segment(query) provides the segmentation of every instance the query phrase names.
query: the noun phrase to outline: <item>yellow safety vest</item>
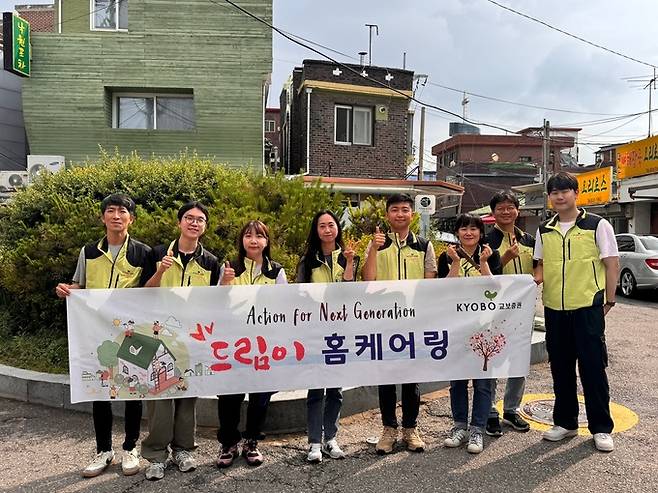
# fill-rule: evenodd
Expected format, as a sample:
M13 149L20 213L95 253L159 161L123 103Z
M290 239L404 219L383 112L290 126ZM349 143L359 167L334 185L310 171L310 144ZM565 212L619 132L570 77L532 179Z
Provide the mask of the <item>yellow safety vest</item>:
M558 215L540 225L539 229L543 248L543 302L545 306L554 310L573 310L585 307L600 306L605 303L606 273L603 261L599 258L600 252L596 242L596 230L602 217L588 213L583 208L577 217L576 222L564 236L560 229Z
M105 237L98 242L88 244L84 247L85 257L85 288L91 289L124 288L136 287L140 285L140 280L143 269L146 264L151 249L146 245L128 236L114 259L109 251L107 237Z
M533 274L534 266L533 254L534 252L534 238L516 227L514 235L502 231L496 224L487 237L487 241L493 250L498 250L502 259L503 254L511 247L514 237L519 248L519 257L513 259L503 266L503 274Z
M264 257L260 273L256 274L256 268L257 264L245 256L243 264L239 265L237 261L230 262L231 267L235 270L235 277L231 284L234 285L274 284L282 267L281 265Z
M156 261L156 270L160 266L162 258L171 250L174 254L174 261L172 265L163 275L159 287L200 286L209 286L213 284L217 284L217 280L211 277L218 278L218 261L216 257L205 249L199 244L192 258L185 267L181 260L180 252L178 248L178 240L174 240L166 248L164 244L154 248L154 254Z
M383 246L378 249L377 258L377 280L423 279L425 274L425 258L429 241L415 235L410 231L405 243L401 243L398 233L389 233Z

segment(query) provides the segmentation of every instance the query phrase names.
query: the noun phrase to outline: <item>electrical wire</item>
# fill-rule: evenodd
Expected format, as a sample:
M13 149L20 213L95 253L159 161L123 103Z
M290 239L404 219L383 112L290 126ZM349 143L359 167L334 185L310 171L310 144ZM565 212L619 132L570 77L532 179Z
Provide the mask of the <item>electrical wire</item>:
M592 46L634 62L654 68L658 68L656 65L640 60L604 46L590 41L586 39L568 32L539 19L526 14L499 3L494 0L485 0L488 2L510 12L542 25L548 28L575 39Z

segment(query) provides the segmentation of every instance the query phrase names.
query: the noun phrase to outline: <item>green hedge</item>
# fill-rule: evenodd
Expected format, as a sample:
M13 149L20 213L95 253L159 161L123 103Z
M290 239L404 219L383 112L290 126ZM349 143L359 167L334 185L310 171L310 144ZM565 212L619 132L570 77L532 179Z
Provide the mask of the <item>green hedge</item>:
M130 234L151 246L178 237L176 213L179 207L188 200L199 200L209 207L211 219L203 243L221 259L234 256L236 252L235 241L239 231L246 221L258 217L271 228L273 257L283 264L290 278L301 254L312 217L322 207L341 212L341 196L317 185L306 188L300 179L287 179L281 175L263 176L213 164L192 154L182 154L176 158L144 160L136 156L103 155L97 163L73 167L53 175L40 177L34 185L16 194L10 203L0 209L0 322L6 334L62 334L65 330L65 305L53 295L57 282L70 282L81 246L102 236L104 231L100 218L99 202L110 193L121 192L129 194L137 203L137 217Z

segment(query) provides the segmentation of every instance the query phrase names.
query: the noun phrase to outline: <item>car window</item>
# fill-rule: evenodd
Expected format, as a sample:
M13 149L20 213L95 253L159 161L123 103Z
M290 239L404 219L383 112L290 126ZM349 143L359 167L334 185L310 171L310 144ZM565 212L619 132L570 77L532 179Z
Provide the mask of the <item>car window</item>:
M618 250L621 252L635 252L635 246L633 238L629 236L618 236L617 238Z
M642 244L646 249L651 250L658 250L658 238L649 236L645 236L647 237L640 237L639 239Z

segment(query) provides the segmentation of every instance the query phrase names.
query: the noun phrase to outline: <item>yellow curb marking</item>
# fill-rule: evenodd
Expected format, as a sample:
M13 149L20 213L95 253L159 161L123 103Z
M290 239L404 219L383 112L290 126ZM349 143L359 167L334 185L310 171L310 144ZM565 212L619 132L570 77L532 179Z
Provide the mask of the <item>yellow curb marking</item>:
M639 419L638 415L628 408L614 402L610 402L610 410L614 424L613 433L618 433L626 431L632 428L638 423ZM555 394L525 394L522 399L521 408L528 402L540 400L555 400ZM522 412L522 417L529 422L531 430L544 431L548 430L552 426L536 421ZM587 436L591 434L586 426L580 426L578 430L578 435ZM502 417L503 411L503 400L498 400L495 405ZM584 397L578 394L578 401L584 404Z

